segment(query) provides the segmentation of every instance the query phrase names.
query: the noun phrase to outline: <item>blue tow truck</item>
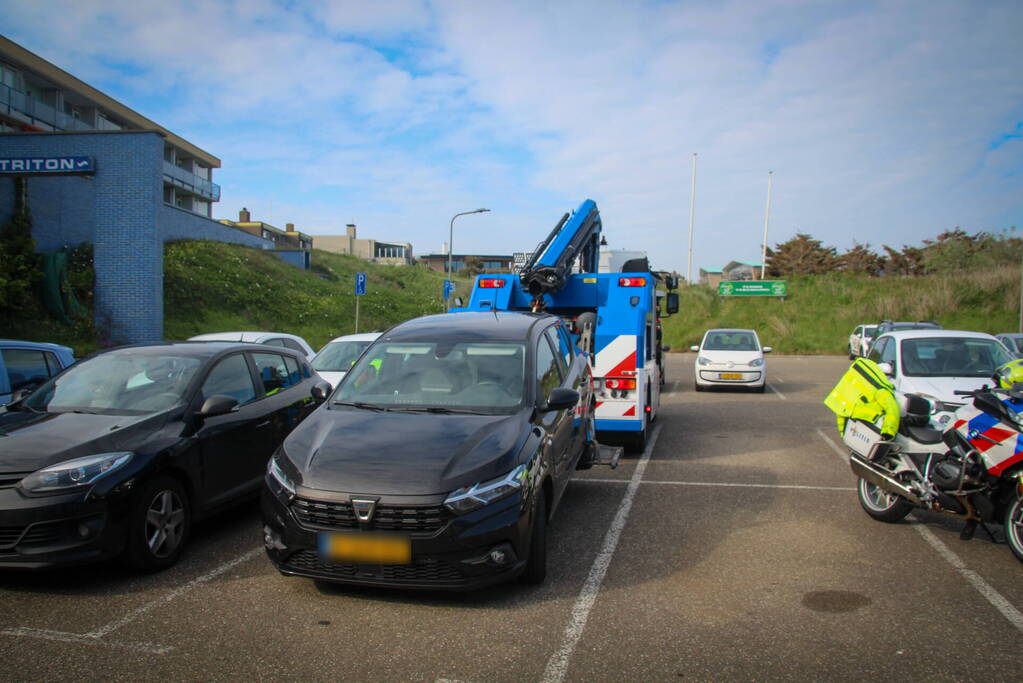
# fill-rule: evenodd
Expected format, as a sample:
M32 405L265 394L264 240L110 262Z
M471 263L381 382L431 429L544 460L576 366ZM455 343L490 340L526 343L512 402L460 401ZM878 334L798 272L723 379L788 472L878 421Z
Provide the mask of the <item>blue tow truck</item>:
M672 276L660 276L651 271L647 258L629 260L618 273L597 273L602 225L596 202L587 199L574 212L565 214L516 275L478 275L467 306L456 310L477 311L499 310L545 312L560 316L568 323L578 347L589 355L595 391L595 425L597 440L621 442L639 451L646 447L650 422L656 417L664 378L659 309L661 297L665 298L667 315L678 311L677 279ZM665 284L667 294L657 289L658 282Z

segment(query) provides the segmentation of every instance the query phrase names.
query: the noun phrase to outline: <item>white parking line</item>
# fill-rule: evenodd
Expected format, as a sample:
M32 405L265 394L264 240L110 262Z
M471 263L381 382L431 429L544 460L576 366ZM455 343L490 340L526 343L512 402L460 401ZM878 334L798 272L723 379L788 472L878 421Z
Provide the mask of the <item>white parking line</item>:
M581 636L590 612L594 604L632 507L634 498L660 431L659 425L652 433L642 457L638 463L600 550L594 562L572 610L568 625L564 633L561 647L550 657L541 680L545 683L560 683L566 676L569 662Z
M123 617L86 635L95 638L100 638L126 625L155 608L173 600L195 587L207 582L240 564L255 557L264 552L264 548L258 548L244 554L185 584L158 599L139 607Z
M1023 614L974 571L967 568L960 558L951 551L943 542L921 523L917 523L912 525L930 545L994 607L1020 632L1023 633Z
M776 394L781 400L787 400L786 396L781 393L778 389L771 385L767 383L767 388L772 392Z
M774 375L773 380L773 381L780 384L785 384L784 380L780 377Z
M816 432L838 455L844 462L848 462L848 453L837 445L833 440L824 433L822 429L818 428Z
M806 485L753 484L747 483L705 482L656 480L644 480L638 483L645 485L662 485L716 487L754 488L777 489L792 489L834 491L855 491L855 487L841 487ZM604 483L627 484L632 482L622 479L579 478L572 481L585 482Z
M167 594L130 612L125 616L94 631L83 634L25 627L8 628L0 631L0 636L31 638L137 651L160 655L166 654L174 649L172 646L141 642L120 642L101 639L112 632L123 627L155 608L171 601L193 588L207 582L240 564L264 552L262 548L258 548L219 566L213 570L171 591Z

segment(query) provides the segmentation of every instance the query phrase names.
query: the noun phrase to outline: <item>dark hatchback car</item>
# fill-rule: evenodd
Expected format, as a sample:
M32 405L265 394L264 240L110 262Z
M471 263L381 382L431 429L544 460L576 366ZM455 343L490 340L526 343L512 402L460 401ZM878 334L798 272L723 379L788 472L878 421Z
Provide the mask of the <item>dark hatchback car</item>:
M519 577L528 582L541 583L546 573L546 525L580 459L593 453L593 404L588 361L574 346L563 322L555 316L500 312L449 314L423 317L400 324L382 335L361 357L327 402L289 436L270 462L263 499L264 541L270 558L281 573L343 583L434 589L465 590Z
M259 490L269 457L289 432L325 398L326 387L302 356L289 350L234 343L165 343L115 348L84 359L10 405L0 416L0 568L39 568L95 561L122 554L137 569L152 571L174 564L181 552L193 521Z

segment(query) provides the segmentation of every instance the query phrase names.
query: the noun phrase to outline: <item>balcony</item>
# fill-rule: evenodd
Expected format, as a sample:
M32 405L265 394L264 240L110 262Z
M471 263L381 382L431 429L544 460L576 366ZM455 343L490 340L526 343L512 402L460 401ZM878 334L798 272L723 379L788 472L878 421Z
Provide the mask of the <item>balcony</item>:
M36 128L51 131L86 131L96 129L85 122L68 115L43 102L11 88L5 85L0 85L0 113L6 114Z
M164 179L175 186L209 201L220 201L220 189L219 185L181 168L170 162L163 160Z

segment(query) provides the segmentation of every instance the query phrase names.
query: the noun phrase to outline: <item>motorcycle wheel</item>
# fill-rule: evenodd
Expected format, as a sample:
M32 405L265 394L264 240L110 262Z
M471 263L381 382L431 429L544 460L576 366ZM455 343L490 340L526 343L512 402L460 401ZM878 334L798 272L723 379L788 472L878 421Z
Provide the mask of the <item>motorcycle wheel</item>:
M867 514L876 520L889 523L899 522L912 510L913 505L901 497L861 478L858 482L858 496L861 506Z
M1023 498L1017 496L1013 502L1009 505L1004 522L1004 528L1007 543L1015 556L1021 561L1023 561Z

